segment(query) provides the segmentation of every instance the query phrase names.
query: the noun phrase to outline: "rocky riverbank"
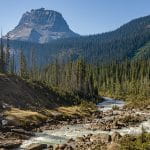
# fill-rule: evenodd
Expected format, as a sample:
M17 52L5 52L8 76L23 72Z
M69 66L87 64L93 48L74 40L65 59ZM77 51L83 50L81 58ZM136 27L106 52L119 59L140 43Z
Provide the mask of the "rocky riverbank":
M42 132L46 130L50 130L59 129L64 126L69 125L77 124L85 122L85 120L89 121L88 117L92 114L96 114L95 110L88 111L87 113L82 114L83 111L80 112L80 107L74 106L76 107L66 107L58 108L61 110L51 110L49 116L47 116L43 113L34 112L30 111L22 110L16 108L12 108L11 106L7 104L3 104L1 107L0 118L0 148L8 149L12 149L20 147L20 146L25 140L29 140L31 137L35 137L34 133L38 133ZM69 111L73 109L76 109L70 114L65 114ZM92 120L92 118L90 118L90 123ZM81 113L81 115L78 114ZM83 118L86 117L86 119Z
M34 132L31 131L29 127L29 130L28 131L24 129L22 128L24 127L15 126L13 125L7 120L6 119L3 113L4 112L1 112L0 117L0 149L15 149L19 147L23 142L25 140L29 140L31 136L34 136L35 135Z
M149 113L149 109L146 108L145 110L133 109L131 110L122 106L122 103L120 108L119 104L118 107L114 107L111 109L103 109L109 106L99 106L99 111L95 112L90 115L90 117L81 118L77 117L73 118L67 118L67 120L62 120L57 123L56 127L47 125L43 127L37 128L41 132L34 137L29 140L31 141L25 141L22 146L22 148L28 147L26 148L37 147L42 145L44 146L48 148L46 149L67 150L74 150L83 149L95 150L96 147L100 147L102 149L109 150L113 149L116 150L120 147L119 142L115 141L115 137L119 138L123 137L127 134L140 134L142 126L149 132L150 131L149 124L150 115ZM102 107L102 112L101 110ZM103 140L101 139L104 138ZM102 140L101 142L99 141ZM41 143L43 144L38 144Z
M12 149L20 147L19 149L24 149L37 150L47 149L51 150L54 149L63 150L84 149L91 148L88 150L91 150L99 146L103 149L110 149L110 147L120 147L116 140L117 137L118 141L121 137L127 134L132 134L132 130L138 133L141 126L143 122L147 122L150 118L149 109L147 108L144 110L134 109L130 110L122 106L122 102L120 106L109 109L103 109L109 106L105 106L99 105L99 111L92 111L87 115L81 117L78 114L69 116L65 116L59 113L56 115L39 124L32 124L25 126L12 126L4 117L6 116L1 115L0 144L0 148L8 149ZM148 130L150 131L150 127Z
M130 110L124 109L120 109L118 110L111 110L104 112L100 112L102 113L100 117L92 122L92 123L87 125L86 128L88 128L90 130L99 130L97 129L104 131L111 131L113 129L120 129L124 128L137 126L140 123L149 119L149 117L145 114L141 112L137 113L137 110Z
M58 145L55 147L55 150L87 150L85 149L92 150L119 150L120 146L118 143L119 141L122 137L118 132L115 132L111 135L104 133L102 133L95 135L90 134L86 136L76 138L76 140L71 139L70 138L66 144Z

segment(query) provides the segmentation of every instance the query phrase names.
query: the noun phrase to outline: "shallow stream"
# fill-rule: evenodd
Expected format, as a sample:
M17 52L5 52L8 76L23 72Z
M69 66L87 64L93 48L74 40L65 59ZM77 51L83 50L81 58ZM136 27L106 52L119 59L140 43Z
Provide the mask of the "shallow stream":
M139 134L141 133L142 125L146 131L149 132L150 132L150 120L143 122L137 126L135 127L131 127L119 129L115 129L110 131L94 130L91 130L85 127L89 125L88 124L84 124L72 125L63 126L62 128L53 130L48 130L44 131L41 133L36 133L36 136L31 138L23 143L21 146L21 149L23 149L30 145L30 144L35 143L49 144L50 145L61 144L65 143L71 138L75 139L76 137L80 137L84 135L93 134L106 133L111 134L115 131L119 132L121 135L130 134ZM124 101L119 100L115 100L110 98L105 97L105 100L101 103L98 104L99 109L102 111L106 111L112 109L113 106L116 105L119 107L123 107L125 105Z

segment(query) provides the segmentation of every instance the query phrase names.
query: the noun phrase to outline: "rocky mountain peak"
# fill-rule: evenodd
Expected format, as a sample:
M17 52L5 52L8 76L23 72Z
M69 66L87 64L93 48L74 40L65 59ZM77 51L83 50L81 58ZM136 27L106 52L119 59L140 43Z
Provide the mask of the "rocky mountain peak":
M48 42L54 39L71 37L78 36L80 36L79 35L70 30L70 29L67 23L64 19L62 15L58 12L51 10L47 10L43 8L39 8L41 9L34 9L29 12L24 13L17 27L13 30L9 32L10 39L13 40L29 41L33 42L44 43Z

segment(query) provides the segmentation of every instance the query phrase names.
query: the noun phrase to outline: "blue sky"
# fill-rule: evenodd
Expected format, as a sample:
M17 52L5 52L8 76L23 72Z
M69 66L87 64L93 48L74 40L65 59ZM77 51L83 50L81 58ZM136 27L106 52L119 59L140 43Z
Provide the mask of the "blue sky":
M47 9L54 10L61 12L64 17L72 30L82 35L84 35L100 33L116 29L117 28L123 24L135 18L147 15L150 15L150 0L1 0L0 7L0 26L3 30L3 34L14 28L18 23L23 13L32 9L39 8L43 7Z

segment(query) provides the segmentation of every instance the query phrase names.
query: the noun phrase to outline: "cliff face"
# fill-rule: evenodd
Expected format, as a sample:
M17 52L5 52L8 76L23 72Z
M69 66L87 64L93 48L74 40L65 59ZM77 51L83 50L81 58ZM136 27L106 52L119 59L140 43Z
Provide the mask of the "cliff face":
M28 41L39 43L46 43L54 39L71 37L80 36L72 31L71 30L61 14L55 11L50 10L46 10L43 8L40 9L32 10L30 12L26 12L22 17L19 23L19 24L15 27L16 28L8 33L11 40L15 40Z

